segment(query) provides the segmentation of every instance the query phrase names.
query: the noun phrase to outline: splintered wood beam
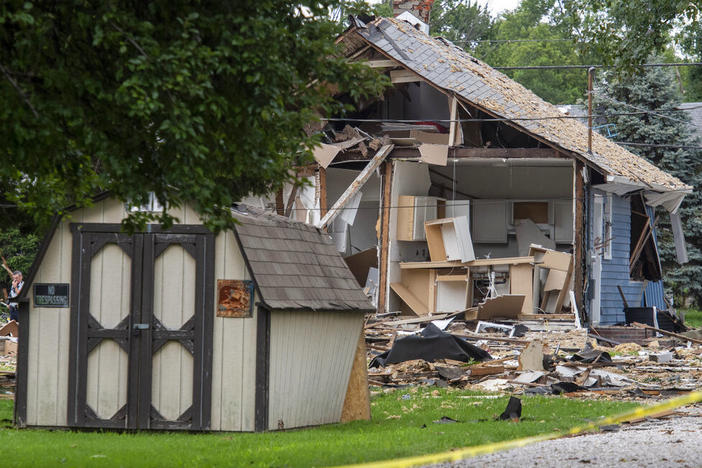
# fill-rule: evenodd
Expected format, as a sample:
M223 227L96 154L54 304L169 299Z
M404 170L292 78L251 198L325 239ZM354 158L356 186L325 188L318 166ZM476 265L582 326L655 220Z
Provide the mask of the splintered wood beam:
M361 62L372 68L393 68L399 66L399 65L396 61L392 60L369 60L371 61Z
M381 147L378 151L356 178L339 198L332 207L319 222L316 227L323 229L329 225L349 202L353 197L363 186L375 170L385 159L395 146L390 144Z
M417 74L407 70L403 69L401 70L396 70L390 71L390 77L392 83L403 83L418 82L425 80Z
M326 215L327 211L327 176L326 169L320 166L319 169L319 186L320 208L320 216L322 217Z
M377 312L383 313L386 307L388 291L388 280L389 234L389 225L391 198L391 192L393 173L393 163L389 160L385 162L384 174L382 180L382 194L380 202L382 210L381 213L381 224L379 236L380 241L379 264L379 278Z
M449 97L450 117L451 122L450 123L449 142L449 146L456 146L456 136L458 132L458 127L459 123L458 120L458 101L456 97Z

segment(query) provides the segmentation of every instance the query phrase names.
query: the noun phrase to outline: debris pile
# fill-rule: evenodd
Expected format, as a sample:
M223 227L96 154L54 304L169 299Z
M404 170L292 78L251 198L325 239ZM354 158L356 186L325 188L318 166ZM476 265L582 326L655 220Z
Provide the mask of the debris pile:
M0 399L5 398L10 398L14 397L16 361L18 342L18 327L17 322L11 321L10 323L0 324Z
M599 341L593 331L581 328L513 332L520 324L503 327L479 327L479 332L475 332L475 322L458 320L455 313L437 316L401 320L395 319L366 323L366 340L370 358L369 381L371 386L390 388L418 385L445 387L449 386L482 391L524 394L561 394L574 397L626 398L631 399L669 396L694 390L702 379L702 341L677 334L672 337L653 331L653 336L644 340L644 344L624 343L615 346ZM479 348L484 354L443 355L440 346L435 348L419 345L427 336L440 338L461 347Z

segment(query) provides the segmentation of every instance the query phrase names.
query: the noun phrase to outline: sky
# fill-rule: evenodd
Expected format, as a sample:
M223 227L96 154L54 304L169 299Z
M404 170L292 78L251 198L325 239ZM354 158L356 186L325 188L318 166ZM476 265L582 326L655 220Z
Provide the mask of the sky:
M512 10L518 6L521 0L490 0L482 1L478 0L480 4L487 4L488 8L493 16L503 12Z
M500 13L512 10L518 6L521 0L478 0L478 2L481 6L487 4L488 8L492 15L492 16L496 16ZM383 0L366 0L371 4L378 3Z

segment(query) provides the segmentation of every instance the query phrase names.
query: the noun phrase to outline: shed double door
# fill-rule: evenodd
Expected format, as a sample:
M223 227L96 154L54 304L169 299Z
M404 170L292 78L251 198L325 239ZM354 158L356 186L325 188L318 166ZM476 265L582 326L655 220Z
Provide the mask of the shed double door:
M119 232L119 226L73 224L72 311L69 375L68 422L70 426L139 429L208 429L210 420L210 385L212 352L207 340L212 334L214 236L200 226L176 226L173 230L129 235Z

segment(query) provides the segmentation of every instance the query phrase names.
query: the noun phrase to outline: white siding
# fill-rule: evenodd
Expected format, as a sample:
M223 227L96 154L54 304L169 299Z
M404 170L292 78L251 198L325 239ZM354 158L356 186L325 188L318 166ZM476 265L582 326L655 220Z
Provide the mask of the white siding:
M288 428L339 422L359 334L362 326L363 314L359 312L317 312L285 311L271 313L269 404L269 429Z
M130 301L131 259L117 244L107 244L91 259L90 302L91 313L104 328L114 328L118 323L129 315ZM101 419L110 419L127 402L127 386L128 354L112 340L104 340L88 354L87 373L87 389L86 397L87 403Z
M29 294L31 315L29 333L28 381L27 394L27 425L63 426L67 425L67 402L70 324L70 308L34 308L32 293ZM117 201L112 199L99 202L91 207L73 212L70 219L64 220L57 229L35 278L34 283L70 283L71 276L72 235L69 226L70 222L91 222L118 223L123 219L125 212L123 205ZM27 283L26 288L33 287Z
M212 402L211 425L212 430L241 431L254 431L255 393L256 329L255 313L252 319L214 317L213 338ZM215 243L215 280L222 279L246 280L251 279L234 234L231 231L218 234Z
M193 316L195 310L196 260L181 245L171 245L156 258L154 268L154 317L170 330L177 330ZM152 365L152 406L167 420L175 420L192 405L194 360L190 352L178 342L170 341L154 354Z

